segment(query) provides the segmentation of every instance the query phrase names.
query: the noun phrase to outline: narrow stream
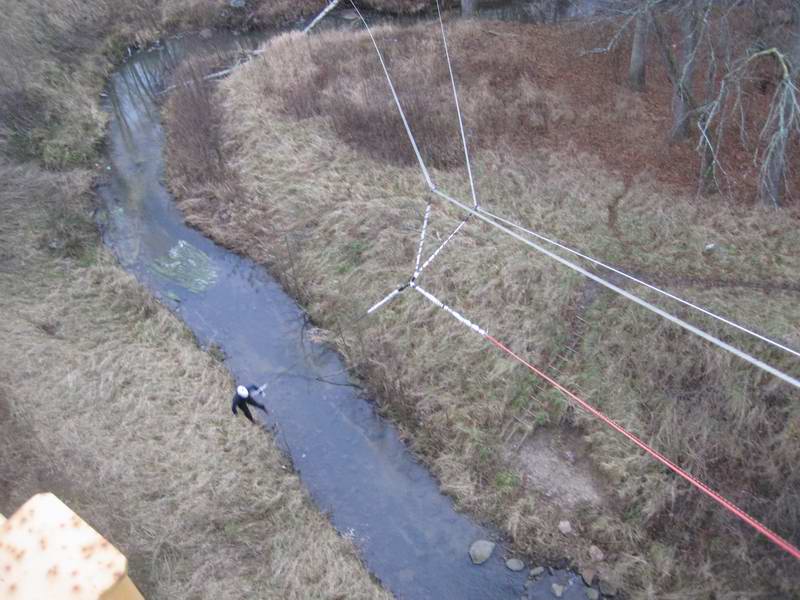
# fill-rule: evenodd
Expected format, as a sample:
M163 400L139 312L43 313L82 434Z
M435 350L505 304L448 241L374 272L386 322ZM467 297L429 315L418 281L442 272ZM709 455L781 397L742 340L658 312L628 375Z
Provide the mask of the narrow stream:
M503 550L499 544L490 560L479 567L470 564L468 546L477 539L498 539L497 533L479 525L454 510L451 500L441 494L436 481L405 447L393 426L381 418L362 391L350 385L341 356L310 339L304 313L263 268L218 246L186 225L164 186L163 133L156 96L164 86L165 73L189 53L255 48L256 39L227 34L205 39L193 35L170 40L151 50L136 53L112 75L107 106L111 112L108 177L98 190L105 207L100 218L105 240L123 265L179 315L203 344L217 344L226 356L225 364L240 382L269 383L267 401L270 411L266 424L274 428L319 509L329 514L338 532L354 540L368 568L399 598L430 599L551 598L550 584L557 581L566 587L563 599L586 598L578 577L568 572L547 573L526 590L527 569L516 574L505 567ZM229 412L229 397L219 398L219 411ZM241 416L241 427L251 426Z

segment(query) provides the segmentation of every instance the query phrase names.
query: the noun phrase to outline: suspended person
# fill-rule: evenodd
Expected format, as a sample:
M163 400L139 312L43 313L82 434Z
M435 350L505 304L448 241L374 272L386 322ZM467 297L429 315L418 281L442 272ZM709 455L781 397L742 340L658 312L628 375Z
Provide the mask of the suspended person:
M247 405L253 406L267 412L265 406L254 399L255 395L262 392L264 386L260 388L254 385L245 386L239 385L233 398L232 403L232 413L237 416L237 409L240 409L243 413L251 422L255 423L252 415Z

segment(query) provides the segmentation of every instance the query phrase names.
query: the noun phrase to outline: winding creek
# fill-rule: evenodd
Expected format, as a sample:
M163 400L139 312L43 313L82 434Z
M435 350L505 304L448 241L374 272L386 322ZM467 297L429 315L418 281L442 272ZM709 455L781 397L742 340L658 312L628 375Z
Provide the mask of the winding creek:
M268 380L267 401L270 411L266 425L275 429L277 441L285 447L318 508L327 513L338 532L354 540L368 569L398 598L433 599L552 598L551 583L565 585L564 599L586 598L579 576L563 571L548 572L525 588L528 570L516 573L506 569L501 543L487 563L476 567L469 562L468 547L478 538L498 540L497 533L456 512L450 499L441 494L436 481L402 443L395 428L378 415L373 404L348 379L341 356L312 339L304 313L263 268L214 244L186 225L164 185L163 133L157 99L170 69L186 55L202 52L227 53L239 47L253 50L257 39L221 33L207 40L195 35L171 39L149 50L133 54L111 77L106 108L110 111L107 178L97 189L104 207L100 216L104 239L123 265L185 321L203 345L215 344L224 351L226 365L239 381L261 383ZM219 398L220 411L228 411L229 398Z

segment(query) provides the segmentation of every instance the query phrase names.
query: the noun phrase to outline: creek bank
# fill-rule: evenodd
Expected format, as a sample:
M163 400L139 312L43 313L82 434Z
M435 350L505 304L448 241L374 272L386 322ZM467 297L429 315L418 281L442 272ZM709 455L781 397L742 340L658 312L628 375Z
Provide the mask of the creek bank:
M389 600L390 595L375 582L357 556L354 545L340 537L310 499L298 478L285 470L278 439L232 418L226 402L233 384L229 371L202 349L186 326L122 269L100 239L93 218L92 175L87 171L51 172L32 164L12 165L0 160L0 337L7 342L0 346L0 513L11 514L33 494L47 490L79 509L83 518L126 553L131 578L147 599L190 598L209 600L258 596L275 600L319 600L336 596L364 600ZM11 599L8 578L0 588L2 599Z
M481 564L492 556L492 551L488 549L488 545L494 546L493 542L484 541L484 543L470 548L469 553L474 564ZM209 235L210 238L226 247L238 252L242 251L240 247L234 244L232 246L226 238L219 238L211 231L199 224L190 220L189 223L197 226L199 230ZM549 570L552 577L555 571L567 569L568 561L563 559L557 562L558 568ZM580 577L575 573L569 573L566 579L571 585L575 585L575 582L580 582ZM507 566L511 571L521 571L525 564L521 564L520 568L511 568ZM284 281L291 292L292 288L288 282ZM331 331L326 334L328 339L332 336ZM275 263L270 263L273 267ZM516 566L516 563L511 564Z
M164 136L155 106L172 66L190 52L200 52L208 40L190 36L166 41L153 51L134 54L111 78L108 107L112 114L108 145L111 165L108 180L97 189L105 205L103 237L122 265L169 305L205 346L214 347L238 380L270 381L270 414L265 423L278 429L280 439L312 497L342 535L354 541L366 565L387 588L402 598L517 598L524 589L525 573L510 572L497 552L476 568L466 560L465 549L471 540L497 536L496 532L479 526L455 511L451 500L440 494L438 483L408 451L394 427L378 415L373 404L350 382L342 358L308 332L306 315L261 267L220 247L187 226L162 183ZM580 578L566 571L555 575L575 581ZM229 40L237 47L241 39Z
M222 212L207 220L204 216L198 213L195 208L204 204L207 198L213 198L217 191L210 191L211 196L186 195L183 181L179 178L170 177L170 182L179 198L179 207L187 217L187 222L196 227L218 243L237 252L252 256L252 248L248 249L236 235L228 235L232 230L221 233L218 227L227 228L237 219L235 203L247 192L237 192L236 198L220 196L222 200L218 205ZM273 248L268 251L268 259L258 258L259 262L268 265L281 279L283 284L292 294L297 299L307 306L308 296L303 288L309 282L301 282L296 274L307 268L301 264L305 261L295 262L292 256L281 257ZM308 307L309 311L315 318L315 323L329 330L328 339L334 338L330 321L330 314L324 319L316 320L321 314L312 307ZM270 223L270 218L260 206L252 216L251 223ZM289 247L305 238L300 233L296 238L293 233L283 241ZM330 271L339 275L346 275L351 270L332 266ZM291 144L296 133L288 128L282 135ZM233 119L247 120L247 110L240 110L234 114ZM577 545L586 543L578 536L570 536L569 545ZM252 234L260 240L263 248L267 248L266 236L262 233ZM346 252L356 262L359 258L359 248ZM394 391L375 389L376 394L391 397ZM299 210L306 212L311 203L320 201L316 199L309 199L309 203ZM538 556L541 561L543 553L540 548L537 552L528 554L528 556ZM269 168L262 172L265 181L271 177ZM168 150L170 154L181 151L174 146ZM305 137L302 133L297 139L299 143L304 143ZM558 522L547 518L550 523L549 527L553 527ZM565 555L560 547L554 556ZM558 565L564 568L568 565L567 561L563 561ZM167 106L167 114L174 113L174 109ZM381 402L381 408L385 410L389 403ZM236 190L239 184L234 182L230 187ZM494 522L500 522L505 517L500 515ZM269 95L264 99L262 90L262 98L259 102L268 101ZM372 377L365 375L363 380L370 381ZM572 578L581 579L577 574L571 574ZM231 83L225 82L223 88L229 87ZM275 227L285 226L276 222ZM227 156L232 162L235 156ZM504 472L497 475L499 481ZM316 161L323 165L326 160ZM234 74L234 79L238 79L238 75ZM389 412L392 418L397 416ZM552 546L559 547L557 542ZM208 188L204 194L209 194ZM545 555L549 559L552 555ZM170 166L171 174L174 172ZM171 97L170 102L175 101ZM288 152L285 156L291 156ZM513 477L509 479L513 483ZM572 555L577 556L577 552Z

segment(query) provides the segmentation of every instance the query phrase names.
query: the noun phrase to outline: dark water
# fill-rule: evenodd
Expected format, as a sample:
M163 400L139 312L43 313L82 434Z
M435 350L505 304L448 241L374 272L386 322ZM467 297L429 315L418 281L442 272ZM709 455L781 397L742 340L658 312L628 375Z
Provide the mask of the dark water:
M606 14L611 14L615 5L620 5L619 0L499 0L495 1L485 0L479 4L479 15L485 18L535 23L555 23L566 20L586 18Z
M517 598L526 593L523 586L528 570L515 574L505 568L500 545L488 563L473 567L467 553L469 545L478 538L496 539L497 535L455 511L450 500L440 493L436 482L403 445L394 427L379 417L361 391L351 386L340 356L309 338L304 313L266 272L252 262L222 249L185 224L164 186L163 136L155 94L164 87L164 74L188 52L215 52L230 62L230 50L254 48L255 40L228 35L204 40L194 36L172 40L155 49L134 54L110 79L108 106L112 116L108 141L110 166L107 181L99 191L106 207L101 218L105 240L123 265L177 312L203 344L217 344L227 356L226 365L240 382L269 383L267 402L271 412L267 424L276 428L278 440L285 446L318 507L327 512L338 531L354 540L368 568L399 598L474 599ZM575 576L562 572L554 575L570 585L564 598L585 598ZM536 598L550 598L550 575L536 583ZM219 411L229 412L229 397L219 398ZM242 428L251 426L240 416Z
M620 0L480 0L477 10L478 17L485 19L532 23L557 23L568 20L586 19L613 15L625 6ZM343 0L337 8L315 26L315 32L331 29L361 29L362 26L348 0ZM414 16L403 15L388 17L377 14L370 14L367 18L371 25L386 22L394 24L412 25L421 22L429 22L436 17L435 6L431 9Z

